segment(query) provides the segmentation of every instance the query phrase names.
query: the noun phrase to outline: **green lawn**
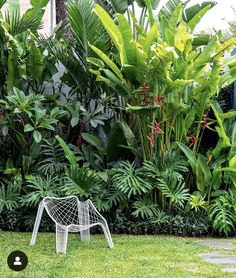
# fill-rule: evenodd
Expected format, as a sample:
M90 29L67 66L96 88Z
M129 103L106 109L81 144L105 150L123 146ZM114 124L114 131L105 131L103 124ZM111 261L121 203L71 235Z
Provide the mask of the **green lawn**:
M196 242L196 238L183 238L159 236L137 236L113 235L115 248L111 249L107 248L105 240L103 236L97 235L92 236L90 243L79 242L79 235L71 234L69 236L67 255L56 255L55 250L55 234L39 233L35 246L30 247L29 244L31 234L27 233L20 233L0 232L0 278L20 277L25 278L33 277L42 278L72 278L108 277L106 278L119 277L125 278L154 277L160 278L193 277L227 277L227 275L221 272L221 268L204 262L197 254L215 250L199 246ZM29 259L29 263L27 267L24 271L18 273L13 271L8 268L6 261L8 254L15 250L21 250L25 252Z

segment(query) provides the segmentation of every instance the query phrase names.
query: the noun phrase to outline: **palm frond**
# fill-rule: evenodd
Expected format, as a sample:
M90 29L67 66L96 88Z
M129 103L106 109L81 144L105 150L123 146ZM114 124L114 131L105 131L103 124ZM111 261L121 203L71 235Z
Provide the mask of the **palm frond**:
M50 140L45 139L42 145L41 146L41 153L42 159L38 164L37 166L39 171L45 173L43 174L48 174L59 173L63 171L65 166L65 156L63 151L60 145L57 140L54 138Z
M12 15L9 14L11 13L7 10L5 14L5 20L9 25L9 33L13 36L15 36L22 33L27 31L28 30L32 30L30 31L35 32L43 26L42 23L41 18L36 16L34 17L30 17L25 14L22 16L20 15L20 11L17 10L13 11Z
M104 52L108 50L108 39L100 21L96 15L93 10L95 4L93 0L89 0L85 1L81 0L77 0L75 5L74 1L69 1L67 7L68 18L70 23L70 27L74 38L76 43L75 47L76 53L84 64L84 66L87 62L87 58L91 52L88 45L88 42L93 45L94 45Z

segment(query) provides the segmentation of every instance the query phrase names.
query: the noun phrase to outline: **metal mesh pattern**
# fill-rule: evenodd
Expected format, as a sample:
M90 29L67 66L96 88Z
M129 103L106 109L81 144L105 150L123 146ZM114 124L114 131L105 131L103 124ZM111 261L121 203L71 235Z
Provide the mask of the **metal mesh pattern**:
M110 248L113 248L113 244L109 229L106 221L96 209L90 199L82 203L76 196L61 198L48 197L44 198L42 202L40 203L30 244L33 245L35 244L37 234L43 212L44 207L51 219L55 222L56 226L56 241L57 253L66 253L66 248L67 242L68 232L80 232L81 240L84 241L90 241L90 233L89 229L96 225L100 225L102 228L106 238L108 244Z

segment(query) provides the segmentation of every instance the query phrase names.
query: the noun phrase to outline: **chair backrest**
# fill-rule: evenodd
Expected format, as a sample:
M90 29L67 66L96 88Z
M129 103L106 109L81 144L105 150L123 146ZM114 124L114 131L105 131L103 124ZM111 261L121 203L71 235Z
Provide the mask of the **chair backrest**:
M66 226L73 224L77 225L79 224L79 220L80 202L76 196L72 196L70 197L60 198L48 197L44 198L43 202L46 210L47 210L48 214L54 222L61 225Z

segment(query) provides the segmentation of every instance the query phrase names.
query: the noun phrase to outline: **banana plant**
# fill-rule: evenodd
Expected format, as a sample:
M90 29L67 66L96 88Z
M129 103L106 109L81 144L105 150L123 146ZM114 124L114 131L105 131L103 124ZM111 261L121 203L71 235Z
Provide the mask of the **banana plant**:
M194 152L199 147L204 115L210 106L210 102L217 94L220 89L235 79L234 72L234 59L223 59L223 54L235 45L236 40L232 39L222 44L220 43L221 35L217 34L211 38L207 44L202 46L202 50L194 46L194 29L202 17L215 4L210 2L196 6L186 13L185 5L177 1L172 13L169 17L162 11L157 21L153 22L154 17L152 9L148 8L149 18L149 28L146 32L134 18L136 27L138 27L137 38L133 37L132 29L124 15L120 14L115 14L118 25L114 23L113 18L100 6L96 5L94 10L110 37L119 54L119 61L113 59L94 45L89 45L96 56L88 59L92 66L91 72L96 75L98 82L104 82L116 92L118 96L125 99L123 109L134 115L136 128L143 150L142 158L149 160L152 156L160 155L164 150L169 148L175 140L180 142L187 143L191 133L196 140L193 145ZM221 73L226 64L229 68L228 72ZM146 1L147 5L151 6L150 1ZM195 10L194 14L189 12Z

